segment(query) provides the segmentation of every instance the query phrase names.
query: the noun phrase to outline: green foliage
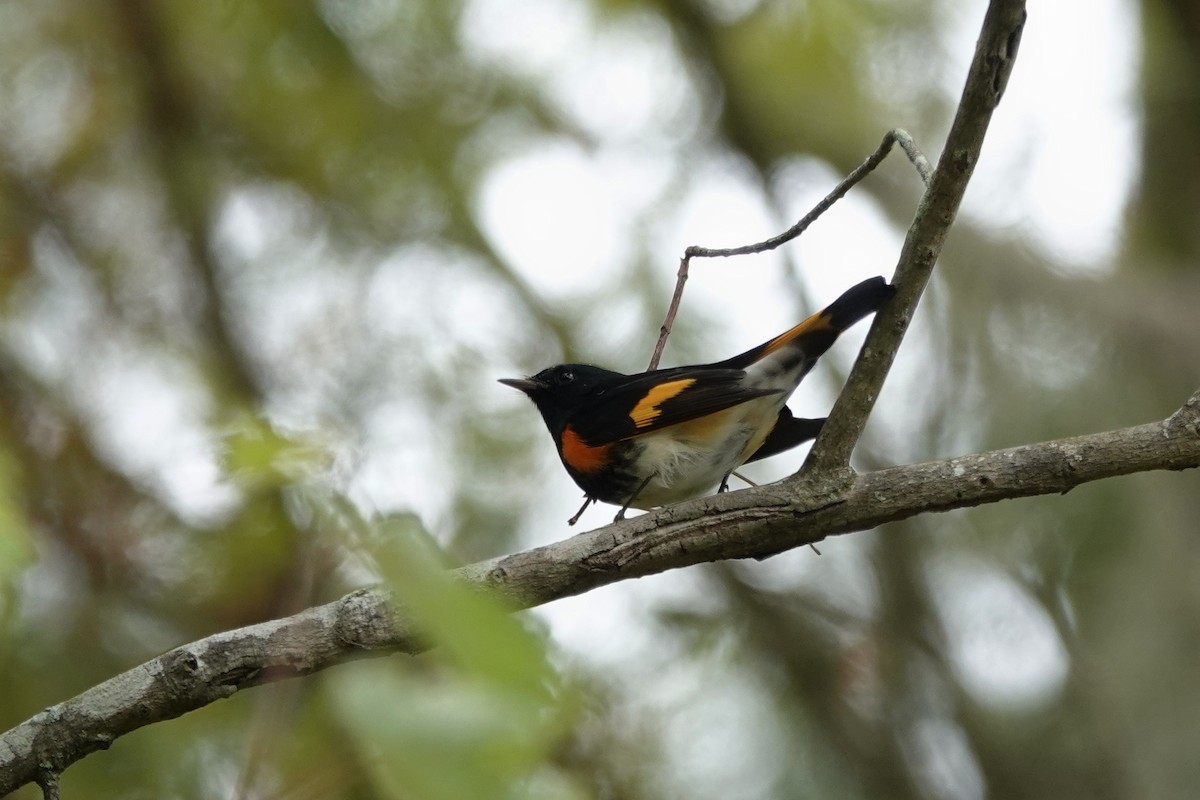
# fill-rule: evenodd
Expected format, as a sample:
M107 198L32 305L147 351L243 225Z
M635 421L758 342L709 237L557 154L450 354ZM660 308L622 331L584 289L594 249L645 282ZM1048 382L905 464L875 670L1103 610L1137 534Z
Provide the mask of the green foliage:
M222 466L224 473L245 491L257 492L301 483L314 477L329 466L329 456L317 443L304 441L281 434L267 419L243 417L228 427L224 440Z
M328 687L343 724L360 745L373 786L385 797L449 800L464 797L582 797L564 773L544 765L577 718L576 690L565 683L548 661L545 640L497 601L455 581L430 546L429 540L410 517L381 531L388 545L378 557L398 604L434 652L421 659L424 669L398 670L380 663L334 678Z

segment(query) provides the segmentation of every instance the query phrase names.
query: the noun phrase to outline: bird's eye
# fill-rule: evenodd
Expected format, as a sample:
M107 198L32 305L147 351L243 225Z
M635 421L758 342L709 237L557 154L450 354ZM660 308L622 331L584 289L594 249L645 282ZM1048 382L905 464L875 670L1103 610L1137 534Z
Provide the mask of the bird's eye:
M566 385L574 381L575 377L574 373L569 370L559 372L558 379L559 385Z

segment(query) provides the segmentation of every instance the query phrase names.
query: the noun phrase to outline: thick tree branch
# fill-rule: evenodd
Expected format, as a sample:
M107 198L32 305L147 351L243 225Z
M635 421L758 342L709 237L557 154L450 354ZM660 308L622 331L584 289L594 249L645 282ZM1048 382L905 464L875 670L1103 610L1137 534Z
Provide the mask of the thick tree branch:
M960 102L945 146L904 243L893 280L898 290L896 297L877 314L848 380L801 470L804 475L829 475L848 469L851 453L859 438L944 243L977 162L993 110L998 106L1013 66L1026 16L1024 0L992 0L988 8Z
M975 506L1013 498L1064 492L1089 481L1149 470L1200 468L1200 389L1177 413L1162 421L1128 428L857 475L836 500L813 501L802 485L791 482L700 498L531 550L463 567L456 572L467 583L490 588L519 607L533 607L611 583L710 561L760 556L927 512ZM424 647L382 590L366 589L293 616L211 636L173 650L52 707L0 735L0 796L32 781L52 783L63 769L91 752L107 748L117 737L148 724L172 718L254 685L304 675L351 660L375 655L418 652Z
M171 719L257 684L302 676L348 660L386 652L416 652L417 646L402 622L394 618L383 592L362 589L327 605L311 608L289 617L217 634L175 649L112 678L71 699L47 709L0 736L0 797L29 782L57 785L57 775L68 766L91 752L108 748L116 738L148 724Z

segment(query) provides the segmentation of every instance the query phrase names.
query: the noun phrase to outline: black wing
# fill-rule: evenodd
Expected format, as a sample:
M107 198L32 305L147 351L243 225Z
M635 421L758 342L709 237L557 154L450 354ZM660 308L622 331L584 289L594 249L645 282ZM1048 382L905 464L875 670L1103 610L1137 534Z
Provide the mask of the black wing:
M683 367L630 376L629 380L604 391L588 402L571 415L568 426L592 447L631 438L712 414L762 396L781 393L780 390L747 388L743 384L745 372L739 369L690 368Z

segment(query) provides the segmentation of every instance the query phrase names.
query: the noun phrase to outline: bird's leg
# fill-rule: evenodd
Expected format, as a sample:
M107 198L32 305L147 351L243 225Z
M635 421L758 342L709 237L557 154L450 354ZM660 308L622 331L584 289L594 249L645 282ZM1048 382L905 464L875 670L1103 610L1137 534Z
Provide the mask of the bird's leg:
M571 526L575 525L589 506L596 501L592 496L585 495L584 503L579 509L568 521L568 525Z
M638 496L645 488L654 476L654 474L652 474L643 480L618 512L614 518L614 522L624 519L625 513L631 506Z
M758 484L735 471L731 471L724 476L717 491L718 494L723 493L730 490L728 483L729 478L733 476L738 478L753 488L758 486Z

